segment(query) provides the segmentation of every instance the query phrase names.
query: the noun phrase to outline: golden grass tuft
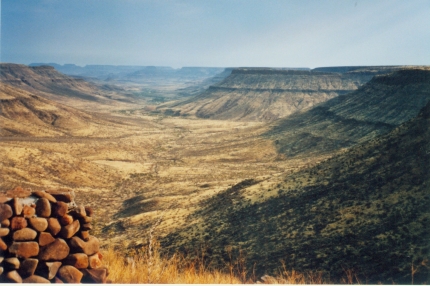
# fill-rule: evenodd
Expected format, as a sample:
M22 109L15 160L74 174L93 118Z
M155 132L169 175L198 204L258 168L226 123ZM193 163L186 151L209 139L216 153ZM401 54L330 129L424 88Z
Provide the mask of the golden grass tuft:
M152 242L147 246L143 247L130 256L126 256L112 248L107 249L103 253L103 260L105 265L109 271L109 279L113 283L130 284L147 284L151 283L162 284L254 284L254 283L267 284L332 284L332 282L324 278L321 272L303 274L293 270L286 270L285 264L274 278L274 276L265 275L259 279L247 279L245 271L239 263L232 264L228 264L225 272L219 270L209 269L205 264L203 258L197 258L190 261L180 255L176 254L170 257L163 256L160 252L160 245L156 242ZM352 285L351 281L344 281Z
M207 269L202 260L187 261L184 257L176 254L170 257L165 257L160 254L159 249L159 245L155 243L154 246L150 245L142 248L132 256L126 257L111 248L103 252L103 261L109 272L108 278L114 283L119 283L124 284L135 283L180 284L239 284L243 283L238 277L223 273L220 271Z

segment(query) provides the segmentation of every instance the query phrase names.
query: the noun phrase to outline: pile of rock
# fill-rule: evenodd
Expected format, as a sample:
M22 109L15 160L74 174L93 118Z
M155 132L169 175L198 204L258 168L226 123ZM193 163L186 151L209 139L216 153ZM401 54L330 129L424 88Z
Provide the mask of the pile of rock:
M76 205L74 192L69 190L51 191L30 191L19 188L0 194L0 282L18 282L31 283L35 282L48 283L106 283L107 270L102 264L102 256L99 250L99 240L90 234L92 217L92 209L80 205Z

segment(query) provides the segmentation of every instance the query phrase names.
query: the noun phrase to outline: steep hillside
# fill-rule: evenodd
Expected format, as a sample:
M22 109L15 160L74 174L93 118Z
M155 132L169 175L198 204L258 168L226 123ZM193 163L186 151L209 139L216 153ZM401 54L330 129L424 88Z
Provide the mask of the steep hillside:
M428 239L430 235L430 196L429 192L430 176L430 103L428 103L418 116L385 135L355 146L347 151L314 167L285 176L283 181L269 189L261 187L261 182L252 179L246 180L206 200L201 209L188 218L190 225L164 238L164 247L193 249L202 244L213 259L212 263L222 265L229 262L231 256L238 258L240 249L249 269L254 267L259 274L267 273L281 266L280 260L284 261L286 268L301 271L323 271L334 282L349 271L363 283L428 283L430 250ZM380 77L378 81L392 81Z
M368 83L353 93L341 95L305 112L294 114L275 123L274 127L266 135L273 139L279 152L289 157L297 156L301 154L322 153L330 152L362 142L388 132L400 124L416 116L421 108L430 100L430 69L405 69L386 75L378 75Z
M99 119L95 116L55 102L33 94L25 90L14 87L0 82L0 115L1 121L0 132L0 136L25 136L48 137L71 136L89 136L97 134L101 125L111 125L114 123Z
M90 83L78 78L67 76L56 71L53 67L47 66L32 67L16 64L3 64L0 64L0 78L1 82L23 89L33 93L43 93L52 99L61 99L64 101L76 100L81 101L106 104L115 104L116 101L130 103L134 101L131 97L123 94L124 91L111 86L103 86Z
M353 70L349 72L341 73L298 70L292 70L261 68L238 68L233 70L230 76L218 84L210 86L208 90L197 96L186 100L171 104L167 104L158 108L162 110L169 109L183 115L192 114L198 117L225 120L262 121L271 121L285 117L295 112L306 109L340 95L354 91L383 70L385 73L399 67L374 67L365 69Z

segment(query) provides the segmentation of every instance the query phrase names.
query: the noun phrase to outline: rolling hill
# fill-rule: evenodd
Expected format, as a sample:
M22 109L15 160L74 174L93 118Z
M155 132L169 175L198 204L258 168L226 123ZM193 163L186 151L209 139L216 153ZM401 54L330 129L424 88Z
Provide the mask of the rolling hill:
M0 82L0 115L1 121L0 136L17 137L15 136L48 137L79 136L89 136L100 135L98 131L101 126L112 125L117 125L112 122L100 119L96 116L56 102L52 101L24 90Z
M61 102L69 105L82 107L86 105L92 106L88 109L94 109L94 106L103 105L113 105L121 103L129 104L137 101L130 94L126 94L124 90L113 86L103 85L99 85L85 81L85 80L65 75L60 73L50 66L43 66L33 67L17 64L2 63L0 66L0 81L6 84L40 95L49 99Z
M192 98L160 106L158 110L184 115L194 115L201 118L248 121L272 121L285 117L298 111L304 110L335 97L354 91L367 82L375 75L392 71L402 67L350 67L347 71L337 69L325 71L311 70L292 70L264 68L235 68L229 76L219 83L211 86L204 92Z

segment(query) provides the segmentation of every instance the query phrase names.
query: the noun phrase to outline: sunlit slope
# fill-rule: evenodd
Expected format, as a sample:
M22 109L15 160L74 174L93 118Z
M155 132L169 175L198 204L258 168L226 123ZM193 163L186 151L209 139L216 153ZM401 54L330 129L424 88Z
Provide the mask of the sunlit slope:
M175 103L162 106L158 110L171 109L179 115L195 115L201 118L248 121L271 121L285 117L297 111L304 110L342 94L352 92L367 82L376 74L389 72L400 67L376 67L369 69L363 68L343 73L337 72L324 72L305 70L289 70L266 68L235 68L229 76L219 83L211 86L203 93L195 97Z
M405 69L390 74L377 76L368 83L353 93L343 95L325 102L310 110L292 115L275 123L273 128L265 134L274 140L279 152L289 157L293 157L305 153L323 153L332 152L344 147L348 147L386 133L402 123L416 116L421 108L430 100L430 69Z
M0 116L1 120L0 131L0 136L23 136L46 137L73 136L104 136L99 132L101 126L112 125L116 125L111 122L101 119L96 116L90 114L55 102L33 94L25 90L14 87L7 84L0 83Z
M417 117L386 134L356 146L341 154L316 166L286 176L284 181L270 189L262 187L259 181L247 180L222 192L206 201L203 208L190 216L189 221L202 221L168 236L163 240L166 247L188 249L205 244L215 263L223 263L228 257L226 250L228 245L245 252L249 269L255 264L257 273L270 272L280 266L280 260L285 261L287 269L328 271L333 281L344 274L344 270L353 269L362 282L374 283L379 282L411 283L411 266L419 270L413 275L416 283L426 282L429 269L422 265L429 259L430 213L430 184L430 103L425 106Z
M0 66L0 78L1 82L14 86L56 101L60 101L66 104L77 107L86 107L91 106L90 109L102 105L109 105L113 106L122 103L131 103L135 100L122 90L112 86L103 85L98 85L91 83L79 78L76 78L62 74L50 66L45 66L31 67L18 64L2 63Z

